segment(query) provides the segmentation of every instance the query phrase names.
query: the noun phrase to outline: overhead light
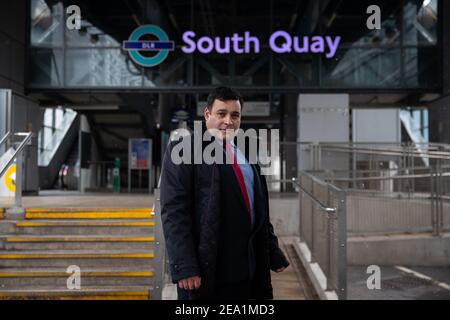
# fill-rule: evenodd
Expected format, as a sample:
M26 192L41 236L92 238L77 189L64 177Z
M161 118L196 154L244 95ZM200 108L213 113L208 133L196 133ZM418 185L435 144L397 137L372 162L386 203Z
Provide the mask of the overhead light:
M423 5L422 3L422 7L424 7L428 6L431 2L431 0L424 0Z

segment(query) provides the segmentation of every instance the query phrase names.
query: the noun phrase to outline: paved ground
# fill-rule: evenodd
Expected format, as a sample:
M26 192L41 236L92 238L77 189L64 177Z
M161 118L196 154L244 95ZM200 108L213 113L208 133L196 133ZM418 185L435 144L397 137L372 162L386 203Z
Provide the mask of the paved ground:
M450 267L418 267L396 266L380 266L381 276L381 289L368 290L366 282L370 274L366 273L367 266L350 266L348 269L348 299L365 300L450 300Z

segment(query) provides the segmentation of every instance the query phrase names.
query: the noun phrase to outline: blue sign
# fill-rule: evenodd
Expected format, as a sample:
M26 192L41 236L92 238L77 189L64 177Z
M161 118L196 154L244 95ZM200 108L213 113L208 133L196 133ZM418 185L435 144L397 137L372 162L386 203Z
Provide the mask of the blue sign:
M160 64L166 59L170 51L174 51L174 42L169 40L168 36L160 27L153 25L143 25L134 30L128 41L123 41L123 49L129 51L129 54L132 60L144 67L152 67ZM147 34L153 35L159 40L155 41L149 41L139 40L142 36ZM158 53L151 57L146 57L141 54L140 51L157 51Z
M129 139L130 161L131 165L130 166L131 169L141 169L141 170L150 168L150 157L151 139Z

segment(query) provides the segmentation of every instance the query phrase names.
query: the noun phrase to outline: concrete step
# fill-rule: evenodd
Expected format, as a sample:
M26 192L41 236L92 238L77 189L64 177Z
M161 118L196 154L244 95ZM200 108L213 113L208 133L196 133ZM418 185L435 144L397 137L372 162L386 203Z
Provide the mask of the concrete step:
M70 250L38 251L16 251L0 251L0 268L23 267L67 267L71 265L76 265L81 268L92 267L126 267L128 266L143 267L151 265L154 259L153 251L109 250L98 251L94 250L89 251L85 250Z
M67 273L65 268L49 268L45 269L39 268L11 268L9 269L0 269L0 289L24 289L41 286L52 287L55 289L66 289L68 279L74 273ZM90 268L80 269L80 283L82 288L86 286L94 287L115 286L113 287L128 286L151 286L154 280L153 277L154 273L152 269L148 267L139 269L133 267L126 269L122 268L110 269L112 268L96 269Z
M130 250L154 250L155 239L151 234L147 236L121 236L99 235L92 236L88 235L39 235L35 236L31 235L22 235L18 236L14 235L0 235L0 249L7 250L38 250L42 251L53 250Z
M52 287L38 287L21 290L11 289L6 289L0 290L0 300L147 300L151 298L151 287L143 286L125 286L120 288L114 287L104 287L100 288L96 287L83 287L79 290L60 289L56 289Z
M36 235L56 235L61 234L84 235L96 235L107 234L112 236L117 235L147 236L153 233L153 229L155 225L155 221L138 219L134 220L110 220L106 219L100 220L51 220L29 221L15 221L11 227L11 222L3 221L0 222L0 230L5 234Z
M10 234L15 233L16 228L15 225L15 221L0 219L0 234Z
M25 219L31 220L38 219L150 219L153 217L151 208L29 208L25 210Z

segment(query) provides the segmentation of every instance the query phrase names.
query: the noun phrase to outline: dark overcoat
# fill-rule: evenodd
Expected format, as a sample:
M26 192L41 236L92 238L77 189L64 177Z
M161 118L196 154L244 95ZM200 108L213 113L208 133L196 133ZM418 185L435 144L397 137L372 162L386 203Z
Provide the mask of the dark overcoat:
M166 150L161 173L160 195L161 205L161 216L169 261L169 268L172 280L175 284L182 279L194 276L201 276L201 286L199 290L191 291L190 299L207 299L212 298L217 280L218 257L221 217L221 210L229 195L239 189L238 183L229 190L221 190L223 186L223 170L219 167L226 164L207 164L203 160L201 164L175 163L171 157L172 151L179 142L170 142ZM289 263L279 246L269 216L269 201L267 185L265 177L261 175L259 166L255 163L252 167L254 172L254 199L255 223L248 241L248 259L253 271L252 276L252 298L259 299L273 299L270 270L274 271L281 267L287 267ZM206 146L204 142L200 150L195 150L193 137L191 137L192 152L202 152ZM237 263L234 261L222 261L221 263Z

